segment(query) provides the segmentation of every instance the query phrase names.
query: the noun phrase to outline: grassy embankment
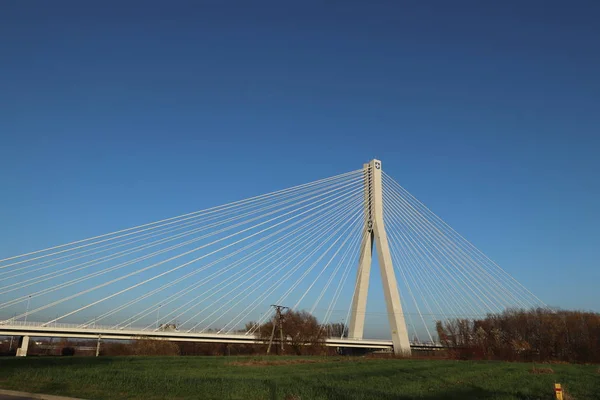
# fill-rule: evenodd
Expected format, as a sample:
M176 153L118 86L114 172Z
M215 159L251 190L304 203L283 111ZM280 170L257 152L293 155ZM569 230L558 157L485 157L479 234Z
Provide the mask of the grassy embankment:
M557 364L553 365L536 365L537 371L533 371L533 365L522 363L349 358L335 357L324 358L310 357L111 357L89 358L80 357L32 358L0 358L0 387L5 389L24 390L92 399L263 399L374 399L378 400L411 399L553 399L553 383L559 382L564 385L571 398L582 400L600 399L600 370L598 366Z

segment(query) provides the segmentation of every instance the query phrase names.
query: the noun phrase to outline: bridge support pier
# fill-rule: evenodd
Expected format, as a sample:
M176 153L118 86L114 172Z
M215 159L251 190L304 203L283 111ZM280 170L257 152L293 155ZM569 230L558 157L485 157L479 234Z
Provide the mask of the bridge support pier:
M101 335L99 335L98 338L97 343L95 356L98 357L100 353L101 339Z
M19 336L18 346L16 352L16 356L19 357L25 357L27 354L29 343L30 336L22 336L20 338Z
M378 261L382 280L387 311L393 345L394 353L398 355L410 355L411 351L409 338L403 312L385 228L383 214L383 198L381 161L373 160L367 164L364 164L365 218L365 228L361 249L356 283L352 306L352 311L349 327L349 338L363 339L366 305L372 257L373 244L376 246Z

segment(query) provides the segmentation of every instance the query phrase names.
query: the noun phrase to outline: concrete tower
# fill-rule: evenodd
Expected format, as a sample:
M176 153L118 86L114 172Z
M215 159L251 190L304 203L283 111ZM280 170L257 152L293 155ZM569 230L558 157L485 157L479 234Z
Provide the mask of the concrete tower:
M365 315L373 249L375 244L379 264L391 333L392 341L395 354L410 355L411 351L409 339L390 253L383 215L382 176L382 166L379 160L375 159L364 165L364 180L365 234L361 243L359 264L349 326L349 338L363 339Z

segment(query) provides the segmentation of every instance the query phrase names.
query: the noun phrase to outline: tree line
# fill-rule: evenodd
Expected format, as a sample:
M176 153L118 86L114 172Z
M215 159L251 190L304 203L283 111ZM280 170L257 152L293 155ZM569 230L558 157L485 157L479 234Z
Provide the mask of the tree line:
M554 311L546 309L511 310L477 319L464 319L458 318L437 322L436 327L439 341L448 350L434 352L426 356L465 359L480 359L522 361L560 361L580 363L600 363L600 314L580 311ZM306 355L321 355L336 354L336 348L325 347L325 338L330 337L347 337L347 326L341 323L321 324L309 312L288 310L279 317L275 316L261 325L250 321L240 333L250 331L261 340L256 344L232 344L189 342L175 342L142 338L130 341L102 341L99 354L108 356L125 355L241 355L264 354L272 340L271 354ZM38 345L30 341L29 355L95 355L96 340L72 341L65 339L53 341L46 339ZM0 354L12 354L16 348L16 342L9 346L8 340L0 343ZM282 351L280 329L285 337Z
M487 359L525 361L560 361L580 363L600 363L600 314L591 312L575 311L555 311L541 308L532 310L508 310L499 314L492 314L480 319L454 319L443 322L437 321L436 329L441 344L450 348L451 356L467 359Z

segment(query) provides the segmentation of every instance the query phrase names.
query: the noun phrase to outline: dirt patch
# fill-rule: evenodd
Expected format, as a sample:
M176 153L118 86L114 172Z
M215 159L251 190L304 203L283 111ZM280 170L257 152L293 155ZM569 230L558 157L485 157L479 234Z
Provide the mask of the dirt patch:
M237 361L229 363L229 365L242 366L273 366L284 365L303 364L307 364L328 362L328 360L322 360L300 359L291 359L287 360L257 360Z
M566 400L576 400L573 396L568 393L564 391L563 392L563 399Z
M554 374L554 370L551 368L538 368L534 366L529 372L533 374Z
M255 359L231 362L227 365L244 366L269 366L301 364L328 363L341 363L350 362L355 363L363 361L363 359L354 357L345 357L341 358L334 358L296 359Z

